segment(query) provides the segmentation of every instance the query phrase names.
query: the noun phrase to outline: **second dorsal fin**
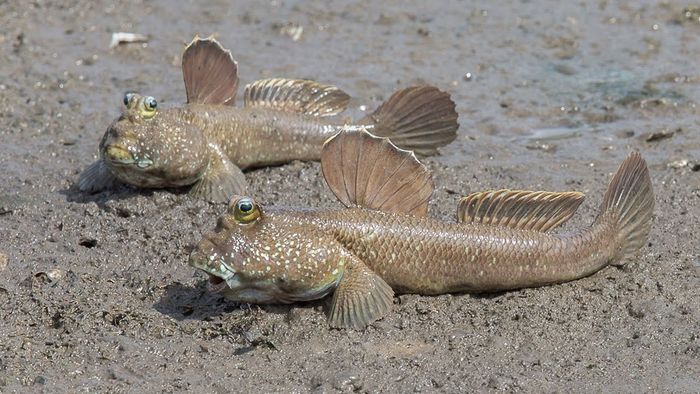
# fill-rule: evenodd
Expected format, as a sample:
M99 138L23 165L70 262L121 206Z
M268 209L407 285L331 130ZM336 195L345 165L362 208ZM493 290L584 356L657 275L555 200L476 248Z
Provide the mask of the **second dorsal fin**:
M335 86L325 85L309 80L287 79L276 78L259 80L247 85L244 94L244 100L245 106L264 107L284 111L304 114L311 116L332 116L344 111L350 99L349 95Z
M432 177L427 168L419 162L412 152L399 149L387 139L373 136L366 131L347 128L325 142L321 155L321 165L325 180L338 199L346 206L358 205L367 208L388 212L410 214L418 216L426 216L429 199L433 191Z
M457 216L459 222L485 224L545 232L560 225L570 219L583 201L584 195L578 192L562 192L522 191L503 189L492 191L478 192L465 197L459 202Z
M230 51L223 48L215 38L211 37L202 39L197 35L184 51L182 59L182 68L188 103L209 104L234 105L238 84L237 63L233 58Z

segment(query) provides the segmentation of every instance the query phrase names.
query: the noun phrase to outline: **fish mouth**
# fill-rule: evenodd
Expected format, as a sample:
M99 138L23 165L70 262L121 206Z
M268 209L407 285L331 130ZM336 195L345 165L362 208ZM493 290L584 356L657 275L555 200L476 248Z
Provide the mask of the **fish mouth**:
M223 262L221 258L217 258L218 255L216 245L205 237L190 254L189 263L190 265L207 273L208 275L207 288L210 293L219 293L229 288L228 281L235 280L236 273L233 269Z
M134 164L136 161L131 153L125 148L121 146L115 145L108 145L103 152L105 158L111 162L118 164Z
M207 290L211 293L215 294L223 292L228 286L225 280L218 276L208 273L209 277L207 283Z
M152 166L155 163L147 157L136 158L128 149L118 145L109 145L104 150L104 158L113 164L118 165L129 165L127 166L135 165L141 169L145 169Z

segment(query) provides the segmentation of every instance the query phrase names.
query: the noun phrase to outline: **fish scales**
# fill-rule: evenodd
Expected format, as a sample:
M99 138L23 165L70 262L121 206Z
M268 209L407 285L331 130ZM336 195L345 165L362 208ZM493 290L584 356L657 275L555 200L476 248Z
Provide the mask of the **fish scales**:
M238 67L230 52L212 38L203 39L196 37L183 53L182 65L187 101L185 105L172 108L159 108L155 98L132 93L125 94L123 114L108 127L99 146L100 158L81 173L78 183L80 190L91 193L108 189L119 183L148 188L161 188L191 186L190 195L217 202L226 202L233 194L244 194L248 188L243 169L281 164L297 160L319 160L323 143L347 124L352 128L370 130L375 134L391 138L398 145L424 155L436 154L438 148L447 145L455 139L458 126L455 105L448 94L430 86L414 86L397 91L373 112L358 120L342 119L338 115L346 109L350 96L338 88L308 80L279 78L264 79L245 85L243 107L234 107L238 83Z
M398 149L389 141L359 130L344 130L327 141L322 149L321 166L327 184L346 208L337 210L267 208L244 196L233 197L225 214L221 216L214 231L206 233L190 257L190 264L209 273L209 289L241 302L270 303L317 299L333 293L328 319L332 327L361 329L389 312L395 292L431 295L455 292L492 292L553 284L579 279L636 253L645 243L651 227L654 202L651 182L646 164L639 153L630 154L612 178L603 199L598 216L588 228L565 234L548 233L571 218L583 200L583 194L575 192L520 191L506 189L473 193L461 199L457 211L458 223L444 223L427 216L428 200L433 189L430 173L410 152Z
M319 160L323 142L341 130L343 125L323 118L312 118L305 115L262 108L250 108L222 107L214 109L204 105L190 105L188 109L192 112L192 122L200 128L209 141L215 142L238 167L242 169L280 164L295 160Z
M298 231L305 231L305 226L330 234L345 248L358 257L383 278L396 292L403 293L440 294L451 292L490 292L563 282L595 271L615 257L618 246L607 241L615 237L616 229L611 219L598 222L589 232L553 235L536 231L460 223L445 223L434 219L404 215L392 215L381 212L356 208L352 209L306 212L302 216L290 211L275 211L274 219L283 228L288 227L283 223L288 220L294 223Z

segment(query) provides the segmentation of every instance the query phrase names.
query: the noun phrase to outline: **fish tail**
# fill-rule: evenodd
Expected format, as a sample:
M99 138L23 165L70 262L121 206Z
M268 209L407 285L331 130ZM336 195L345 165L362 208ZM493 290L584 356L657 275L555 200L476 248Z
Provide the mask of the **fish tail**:
M417 86L404 89L395 93L371 114L361 120L361 124L367 128L372 134L382 137L388 137L394 144L403 149L411 150L420 155L431 155L437 153L437 148L444 146L455 140L458 127L458 115L455 109L455 104L451 99L449 94L431 86Z
M637 152L632 152L621 165L612 179L604 196L600 213L596 221L614 219L617 225L617 239L619 247L619 254L615 256L618 260L631 255L643 246L647 239L651 228L654 203L654 195L647 165L641 155Z

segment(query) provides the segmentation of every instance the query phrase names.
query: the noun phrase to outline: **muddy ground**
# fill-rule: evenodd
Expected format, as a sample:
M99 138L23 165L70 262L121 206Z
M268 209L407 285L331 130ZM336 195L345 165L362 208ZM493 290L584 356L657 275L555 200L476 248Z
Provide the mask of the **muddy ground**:
M698 227L700 220L700 69L700 13L684 2L579 2L565 6L556 1L483 2L264 1L212 1L205 5L182 1L0 1L0 167L0 392L175 392L336 392L488 391L565 392L700 392L700 265ZM125 187L94 195L81 194L74 185L80 171L96 158L98 139L119 111L124 91L136 91L158 97L160 106L176 106L185 100L179 65L182 46L196 34L214 34L237 57L242 83L273 76L311 78L340 86L354 97L350 114L359 116L401 87L429 82L453 94L462 123L457 141L426 162L434 172L437 188L430 206L431 215L452 221L459 196L474 191L498 187L583 191L588 198L564 232L591 223L610 175L631 149L641 151L649 163L657 196L655 222L648 245L626 264L569 284L490 295L398 296L391 314L362 332L328 329L323 312L324 302L286 306L242 306L205 293L204 277L187 265L187 255L202 233L213 226L224 207L190 199L183 191L138 191ZM339 207L323 183L317 163L297 163L247 172L253 195L267 204L319 207ZM112 31L147 33L149 42L109 48Z

